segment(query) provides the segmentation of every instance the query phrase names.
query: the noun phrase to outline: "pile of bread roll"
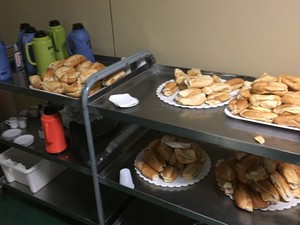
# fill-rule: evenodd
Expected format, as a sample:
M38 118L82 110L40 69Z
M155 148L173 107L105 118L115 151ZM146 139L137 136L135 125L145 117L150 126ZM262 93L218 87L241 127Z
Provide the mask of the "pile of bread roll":
M295 165L250 154L240 152L236 152L235 155L227 159L221 160L216 163L215 173L218 184L225 194L233 197L235 204L240 208L250 212L254 209L259 209L266 208L270 205L278 204L280 202L288 202L295 198L300 198L300 166Z
M179 175L186 180L191 180L198 176L201 172L202 166L206 159L206 158L202 149L197 143L183 138L166 135L154 140L144 148L143 160L136 161L135 166L144 176L153 181L161 179L165 182L172 183Z
M168 97L172 95L178 91L178 92L174 100L179 104L189 106L199 106L203 104L207 104L210 106L215 106L220 103L228 101L232 97L230 92L237 90L243 86L244 80L240 78L234 78L223 82L218 75L203 75L199 69L194 68L187 71L187 74L180 69L176 68L174 72L175 77L174 81L170 81L165 84L162 90L162 94Z
M83 55L75 54L65 59L55 61L50 64L45 72L41 75L33 75L29 77L29 81L33 88L39 89L47 91L54 93L63 94L73 97L78 98L81 96L81 92L84 85L89 77L93 74L105 68L105 65L99 62L94 62L88 61ZM101 89L103 86L107 86L112 84L125 76L125 71L119 71L119 72L112 74L105 78L101 81L94 84L90 91L89 95L90 95Z
M265 73L251 83L246 81L241 89L235 98L229 102L228 108L233 115L238 115L245 118L286 126L300 128L300 77L284 74L280 75L277 77Z

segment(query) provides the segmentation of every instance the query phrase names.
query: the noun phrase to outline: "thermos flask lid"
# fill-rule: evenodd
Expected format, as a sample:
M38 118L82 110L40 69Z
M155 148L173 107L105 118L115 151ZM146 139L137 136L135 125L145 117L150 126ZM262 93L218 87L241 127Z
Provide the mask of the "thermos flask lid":
M36 38L40 38L48 36L47 35L47 33L45 31L41 30L40 30L36 32L34 36Z
M54 106L46 106L44 109L44 114L47 115L52 115L56 113L57 112L57 108Z
M52 20L50 21L49 22L49 26L51 27L55 26L59 26L60 24L61 23L57 20Z
M30 27L30 24L28 23L21 23L19 28L20 30L24 30L28 27Z
M33 27L31 26L27 26L29 27L26 27L24 33L28 34L31 33L35 33L36 31L37 30Z
M84 27L82 23L75 23L74 25L73 23L72 30L79 30L84 29Z

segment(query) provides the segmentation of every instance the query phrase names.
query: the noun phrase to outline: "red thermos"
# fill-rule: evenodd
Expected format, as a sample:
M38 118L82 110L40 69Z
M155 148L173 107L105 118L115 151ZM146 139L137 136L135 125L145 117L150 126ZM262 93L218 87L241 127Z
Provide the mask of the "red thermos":
M49 106L44 108L44 113L41 117L41 121L44 132L44 137L46 150L48 153L55 154L60 153L66 149L67 147L64 130L62 122L61 115L57 111L55 107Z

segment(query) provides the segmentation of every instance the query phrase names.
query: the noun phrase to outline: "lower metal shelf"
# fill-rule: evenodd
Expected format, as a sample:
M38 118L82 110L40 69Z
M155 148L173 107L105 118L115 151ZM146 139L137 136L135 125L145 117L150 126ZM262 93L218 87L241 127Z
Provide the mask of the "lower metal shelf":
M114 161L99 174L99 182L108 186L167 209L193 219L199 221L212 225L228 224L233 225L239 225L243 224L252 225L268 225L270 224L279 225L283 224L298 225L300 220L300 205L285 210L277 211L267 211L255 210L252 214L237 208L232 200L223 193L217 185L214 173L214 166L217 160L227 158L232 155L233 150L225 149L218 145L206 144L201 144L211 159L212 165L210 172L204 179L197 183L186 187L172 188L168 188L156 186L145 181L135 172L134 166L134 162L137 155L150 141L163 135L155 131L149 131L137 142L125 151L124 149ZM135 189L130 189L118 184L119 170L125 167L130 168L133 177L133 181L135 185Z
M31 193L28 187L16 182L8 183L3 178L2 183L3 187L14 191L55 210L60 213L64 214L85 224L94 225L98 224L96 210L95 197L91 177L74 171L69 169L64 172L35 194ZM111 224L119 214L119 210L122 210L128 203L130 199L127 194L102 186L101 187L101 192L103 200L104 213L107 224Z

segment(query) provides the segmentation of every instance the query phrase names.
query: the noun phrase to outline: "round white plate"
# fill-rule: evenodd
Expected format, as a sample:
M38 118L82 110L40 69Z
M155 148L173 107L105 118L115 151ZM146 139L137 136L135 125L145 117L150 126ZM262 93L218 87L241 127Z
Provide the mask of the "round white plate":
M21 145L26 147L30 145L34 142L34 136L29 134L25 134L27 135L23 135L18 137L14 140L14 143Z
M16 128L17 129L11 129L7 130L2 133L2 137L7 140L13 140L19 136L20 136L22 132L21 130Z
M123 108L127 108L132 107L138 104L139 102L139 100L138 99L133 97L129 94L127 93L123 93L125 94L119 94L111 95L109 98L109 100L117 106Z
M178 104L175 99L179 91L177 91L172 95L167 97L162 94L162 91L166 83L174 80L173 79L163 83L157 88L156 93L157 97L164 102L170 105L172 105L178 107L193 109L213 108L214 108L222 106L227 105L234 96L236 96L237 92L238 91L233 91L230 93L232 97L228 100L224 102L222 102L213 106L209 106L211 105L205 103L201 105L197 106L191 106ZM225 80L222 80L222 82L225 82Z
M144 180L150 183L158 186L167 187L172 187L170 188L177 187L183 187L194 184L194 183L198 182L204 178L209 172L211 167L211 161L209 157L205 151L203 151L203 154L205 158L205 161L202 166L201 171L198 176L191 180L186 180L179 175L172 183L167 183L160 179L154 181L149 179L142 174L136 167L135 169L136 173ZM137 161L143 161L143 157L144 151L143 149L137 156L135 161L135 165Z

